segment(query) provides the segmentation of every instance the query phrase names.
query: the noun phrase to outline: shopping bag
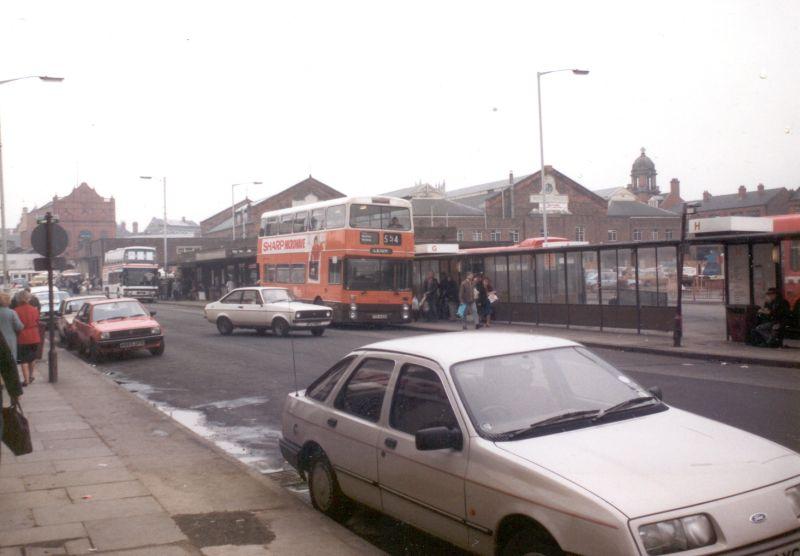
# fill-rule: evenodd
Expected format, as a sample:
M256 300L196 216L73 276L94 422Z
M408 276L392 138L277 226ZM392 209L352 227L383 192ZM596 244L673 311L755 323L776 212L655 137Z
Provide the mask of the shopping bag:
M30 430L27 418L23 414L21 407L18 402L11 406L2 409L3 415L3 421L2 440L14 454L18 456L30 453L33 451L30 434Z
M457 316L462 319L465 318L466 314L467 304L463 303L459 305L457 312Z

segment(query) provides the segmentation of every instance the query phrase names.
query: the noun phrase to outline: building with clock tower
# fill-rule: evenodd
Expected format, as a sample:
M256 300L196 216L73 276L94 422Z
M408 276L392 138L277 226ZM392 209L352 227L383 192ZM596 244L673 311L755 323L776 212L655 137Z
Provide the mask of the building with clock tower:
M42 218L48 212L59 218L60 224L68 233L69 245L64 255L68 260L76 260L81 245L102 238L116 238L116 215L114 198L104 198L86 183L82 183L66 196L62 197L54 196L52 200L46 204L31 210L23 209L19 226L20 244L23 249L31 249L30 236L37 223L37 219Z

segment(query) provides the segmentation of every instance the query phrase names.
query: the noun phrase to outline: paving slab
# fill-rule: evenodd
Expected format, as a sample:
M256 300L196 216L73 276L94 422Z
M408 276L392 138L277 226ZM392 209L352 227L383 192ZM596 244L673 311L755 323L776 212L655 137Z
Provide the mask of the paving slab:
M73 438L43 439L39 440L42 444L44 450L80 449L101 446L105 447L105 445L101 439L95 435L94 436L81 438Z
M0 537L0 546L13 546L31 544L55 541L65 541L80 538L86 536L86 531L81 523L71 523L12 530L4 532Z
M46 423L40 423L34 426L34 430L41 432L88 429L92 428L84 421L80 420L65 421Z
M40 475L54 472L56 470L52 462L46 461L23 463L12 463L6 460L6 456L2 455L2 464L0 464L0 477L23 477L31 475Z
M132 480L135 478L123 467L117 467L113 468L102 468L89 470L71 471L60 472L55 474L29 476L22 478L28 490L50 489L48 488L106 483Z
M122 556L184 556L198 554L195 551L179 545L162 545L151 547L127 550L108 552L102 553L107 555Z
M103 457L97 457L60 460L52 462L56 470L60 472L71 471L78 471L124 467L122 460L116 456L105 456Z
M270 554L274 554L268 548L262 545L220 545L222 546L206 547L201 549L202 556L267 556Z
M169 544L187 540L170 516L164 513L131 517L115 518L85 522L86 529L96 548L101 551L116 550L162 544Z
M80 438L97 438L96 433L90 428L83 429L76 429L57 431L35 431L35 436L43 441L50 440L57 440Z
M0 477L0 494L7 493L23 491L25 490L25 486L23 482L20 478L12 477Z
M32 511L28 509L19 509L0 512L0 536L2 536L2 532L17 529L21 529L30 528L35 526L35 522L33 518Z
M85 503L89 501L108 500L112 500L144 496L148 495L149 492L140 481L124 481L118 482L67 487L68 496L76 503Z
M84 555L96 553L96 551L87 537L66 542L64 546L67 554L72 555Z
M12 495L5 495L0 498L0 512L10 510L62 505L69 503L69 499L64 488L16 493Z
M46 525L75 522L86 522L104 519L127 517L162 513L163 509L153 497L147 496L143 497L131 498L117 500L111 500L89 501L85 503L33 509L34 518L37 524Z
M37 451L21 456L17 456L16 461L20 463L50 460L74 459L115 455L105 446L96 446L96 447L73 449L49 450Z

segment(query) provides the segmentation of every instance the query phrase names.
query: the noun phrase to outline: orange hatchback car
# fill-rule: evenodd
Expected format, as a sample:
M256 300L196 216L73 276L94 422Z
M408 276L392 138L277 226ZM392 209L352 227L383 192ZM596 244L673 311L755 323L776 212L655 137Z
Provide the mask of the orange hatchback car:
M87 301L79 310L73 322L74 343L81 353L87 355L91 362L101 362L105 356L143 349L147 349L154 357L164 354L165 344L162 329L158 322L153 318L155 311L147 312L138 300L122 298L120 299L103 299Z

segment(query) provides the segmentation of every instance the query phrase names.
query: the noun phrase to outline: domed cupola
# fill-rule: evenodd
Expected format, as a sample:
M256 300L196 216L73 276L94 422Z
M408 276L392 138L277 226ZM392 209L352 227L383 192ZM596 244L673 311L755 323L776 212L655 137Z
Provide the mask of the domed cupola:
M631 171L631 181L629 187L631 191L637 194L644 193L652 195L656 195L660 193L656 180L657 173L653 162L645 153L645 148L642 146L640 156L634 161Z

